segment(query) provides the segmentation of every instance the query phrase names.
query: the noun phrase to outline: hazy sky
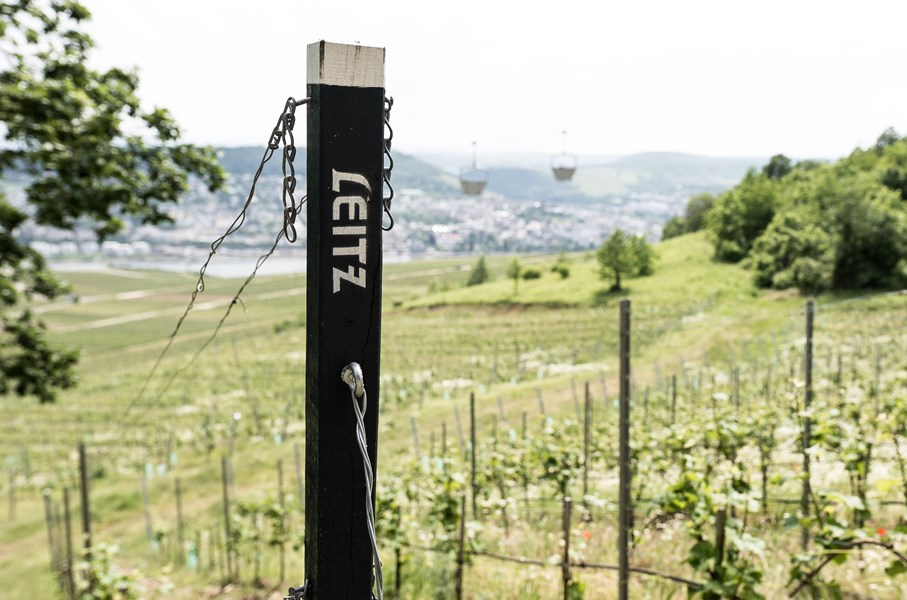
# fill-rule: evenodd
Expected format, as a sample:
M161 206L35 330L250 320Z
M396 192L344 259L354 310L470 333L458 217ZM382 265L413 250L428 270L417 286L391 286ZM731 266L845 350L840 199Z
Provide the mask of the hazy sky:
M192 142L225 145L264 145L287 96L305 95L305 45L320 39L386 47L386 91L396 99L392 115L396 147L407 153L433 150L469 152L471 140L477 140L479 152L560 152L562 130L567 130L567 149L578 154L625 154L643 151L680 151L716 156L767 156L781 152L793 157L837 157L871 143L889 125L907 134L907 1L755 0L493 1L417 2L321 0L84 0L94 16L88 28L98 44L94 54L97 66L138 66L143 100L170 108Z

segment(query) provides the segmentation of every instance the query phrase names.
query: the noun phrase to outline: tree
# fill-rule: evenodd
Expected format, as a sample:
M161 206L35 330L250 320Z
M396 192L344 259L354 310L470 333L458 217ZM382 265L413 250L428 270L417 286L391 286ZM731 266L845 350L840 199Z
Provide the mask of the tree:
M902 200L907 201L907 138L891 143L884 147L883 155L876 168L879 176L879 181L888 188L899 193Z
M467 280L466 285L468 286L472 286L481 284L491 280L491 276L487 266L487 263L484 255L482 255L473 267Z
M807 170L796 169L779 184L777 211L770 225L754 242L744 264L755 272L755 283L762 287L786 288L795 287L810 293L830 289L897 288L907 281L907 217L899 187L891 184L889 172L903 164L904 142L898 141L885 146L880 156L873 151L857 151L834 165L823 165Z
M559 274L562 279L567 279L570 275L570 261L564 253L561 253L554 264L551 268L551 271Z
M686 206L684 220L685 224L684 229L685 233L689 233L699 231L705 227L706 221L706 215L715 203L715 198L712 194L706 193L702 193L694 196L689 199Z
M797 212L785 212L777 214L766 230L756 241L744 265L755 272L754 280L757 286L781 289L795 287L803 292L816 293L824 291L831 286L834 266L834 256L830 236L808 218Z
M613 281L610 291L621 291L622 277L628 277L651 274L653 269L654 251L642 236L632 236L617 228L598 250L597 256L600 267L600 275L602 279L607 279Z
M874 148L877 154L882 154L886 148L897 142L901 139L898 133L893 127L889 127L878 137Z
M514 295L518 294L518 283L523 269L518 259L514 258L512 262L509 265L507 271L507 276L513 280L514 284Z
M868 176L861 176L843 181L831 215L831 227L836 237L833 287L837 289L852 289L898 287L907 282L907 273L904 269L907 264L907 212L898 193L883 186Z
M50 271L42 257L19 240L19 229L30 220L40 225L66 229L89 225L100 241L122 230L127 220L149 225L172 222L166 208L188 190L190 176L198 176L212 192L224 186L224 176L213 149L180 143L181 132L167 110L160 108L144 110L136 93L139 81L135 72L117 68L99 72L86 66L93 39L81 29L91 13L76 0L22 0L0 4L0 52L8 59L0 75L0 126L5 141L0 147L0 174L14 170L26 179L26 208L14 207L0 194L0 392L36 396L43 402L54 401L56 390L74 385L75 352L55 349L46 340L46 326L27 309L28 301L36 297L53 298L67 290Z
M780 179L790 173L793 167L790 159L781 153L772 157L768 163L762 168L762 174L770 179Z
M630 251L634 258L635 262L635 267L633 274L639 276L646 276L651 275L654 271L655 252L651 245L645 239L642 235L635 235L630 237Z
M753 243L762 233L774 217L778 203L778 181L756 173L752 169L737 186L721 194L706 216L706 222L717 259L729 262L737 262L746 257Z
M662 235L662 240L665 240L680 236L686 233L686 227L685 218L678 216L674 216L663 226Z

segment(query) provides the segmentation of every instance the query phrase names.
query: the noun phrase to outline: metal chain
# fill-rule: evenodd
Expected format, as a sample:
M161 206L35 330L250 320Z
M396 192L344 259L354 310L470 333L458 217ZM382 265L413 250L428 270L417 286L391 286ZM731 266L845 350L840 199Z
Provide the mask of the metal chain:
M393 130L390 124L390 114L394 102L392 97L385 97L384 122L388 132L388 136L384 141L384 156L387 158L389 165L383 169L383 177L384 183L388 190L388 196L383 198L383 205L384 211L390 219L390 224L386 228L382 225L383 231L390 231L394 225L394 219L391 210L391 204L394 197L394 190L390 180L394 164L394 162L390 152L393 138Z
M198 295L205 291L205 277L208 266L224 241L239 230L243 225L256 193L256 188L265 166L271 159L275 151L284 144L283 165L284 179L282 197L284 208L284 235L291 243L296 240L295 221L298 214L301 210L301 204L297 207L294 195L295 189L295 170L293 163L296 152L292 130L295 123L295 110L297 106L309 103L309 97L298 101L292 97L288 97L284 109L271 133L269 140L255 173L243 207L225 232L211 244L208 256L200 269L195 288L185 309L168 338L167 343L155 361L136 397L127 406L123 414L128 414L131 410L143 397L163 359L168 352L188 315L192 310ZM267 257L275 250L272 248ZM275 243L279 241L280 235Z
M294 163L296 152L295 140L293 130L296 121L295 112L296 107L300 104L307 103L307 99L298 102L291 96L287 101L282 115L272 135L269 148L276 149L279 142L283 144L282 164L283 186L282 193L282 201L284 209L284 230L285 236L290 243L294 243L298 238L295 226L297 211L296 202L294 194L297 182Z
M374 558L375 581L377 600L383 600L383 579L382 564L379 557L375 529L375 517L371 499L373 486L373 472L367 449L367 442L364 421L363 419L367 408L367 399L361 367L358 363L352 362L342 369L341 378L349 386L356 419L356 439L362 456L366 487L365 496L367 528ZM360 397L362 402L361 407L358 400Z

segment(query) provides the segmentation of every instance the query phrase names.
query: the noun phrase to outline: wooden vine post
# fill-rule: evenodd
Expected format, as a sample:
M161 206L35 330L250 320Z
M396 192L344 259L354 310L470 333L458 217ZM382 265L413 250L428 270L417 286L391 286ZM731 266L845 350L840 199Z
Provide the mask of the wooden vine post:
M83 539L85 560L91 562L92 541L91 524L89 479L86 449L84 443L80 442L78 446L79 458L80 481L81 503L81 509L83 532Z
M813 326L815 305L813 299L809 299L806 306L805 370L805 389L804 406L806 414L803 424L802 442L803 458L803 484L801 500L801 517L806 518L810 515L811 479L809 449L812 443L812 435L811 430L812 426L810 414L813 396L812 374L813 366ZM808 548L810 539L808 527L801 527L801 547L805 552Z
M631 378L630 347L631 335L630 331L631 305L630 300L621 300L620 305L619 353L620 371L619 441L619 520L618 540L619 562L618 595L619 600L628 600L630 523L631 519L631 493L630 418L631 411L630 402L630 384Z
M373 558L367 521L363 459L356 437L357 420L349 386L340 378L344 367L354 362L360 366L367 404L364 416L365 439L373 472L377 472L377 442L379 406L379 369L381 308L383 188L385 132L384 48L317 42L307 47L307 335L306 339L305 558L306 600L362 599L371 596L373 573Z

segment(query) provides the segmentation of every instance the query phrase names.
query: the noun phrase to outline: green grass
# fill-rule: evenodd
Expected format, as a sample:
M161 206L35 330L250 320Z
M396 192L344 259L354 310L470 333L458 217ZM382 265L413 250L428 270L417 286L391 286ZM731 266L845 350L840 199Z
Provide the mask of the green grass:
M39 490L46 485L76 489L74 449L84 439L105 476L93 482L93 497L100 521L96 538L121 545L120 562L156 578L168 576L181 585L170 597L195 598L203 583L216 580L216 575L168 568L166 558L152 553L145 539L138 484L146 463L163 464L172 432L178 459L175 472L151 482L156 524L173 529L172 474L184 480L186 514L194 529L209 530L219 523L220 456L226 449L231 414L241 412L235 461L240 496L274 486L276 460L283 460L287 490L294 490L293 444L302 444L305 352L305 278L301 276L261 277L253 282L213 343L188 367L242 281L212 278L141 398L138 394L193 290L195 275L148 272L132 273L66 273L83 302L40 307L55 342L84 349L78 389L64 391L57 406L40 406L30 399L0 398L0 454L21 466L27 449L32 478L20 477L20 511L14 526L0 528L0 557L24 555L21 561L0 558L0 588L12 597L52 597ZM768 355L801 335L803 299L795 294L762 292L753 288L749 274L738 266L712 262L709 244L700 233L659 244L655 275L626 280L626 291L609 294L592 253L569 254L571 274L566 280L549 270L557 255L518 256L522 264L540 269L542 279L519 282L517 293L504 273L513 256L487 257L495 280L475 287L463 287L476 256L385 265L379 468L411 453L410 417L416 421L423 450L428 448L432 432L439 447L441 423L445 424L449 443L456 439L455 407L467 428L469 392L476 393L479 427L487 432L498 413L498 397L514 423L523 410L536 415L538 389L550 414L573 412L573 387L590 381L598 398L602 377L612 396L616 393L617 304L625 296L633 302L633 366L636 385L657 387L656 376L679 372L680 361L720 363ZM819 339L839 339L828 323L859 321L872 311L877 322L903 322L903 298L823 308L848 296L820 297ZM495 586L522 573L482 563L472 568L470 587ZM551 597L558 585L539 574L526 584L525 597ZM300 553L291 555L292 583L299 578ZM526 541L532 553L552 547L544 541ZM206 423L216 445L210 454L205 446ZM613 582L610 574L587 576L592 581ZM287 438L278 446L273 439L287 426ZM276 577L273 558L266 565L271 580Z

